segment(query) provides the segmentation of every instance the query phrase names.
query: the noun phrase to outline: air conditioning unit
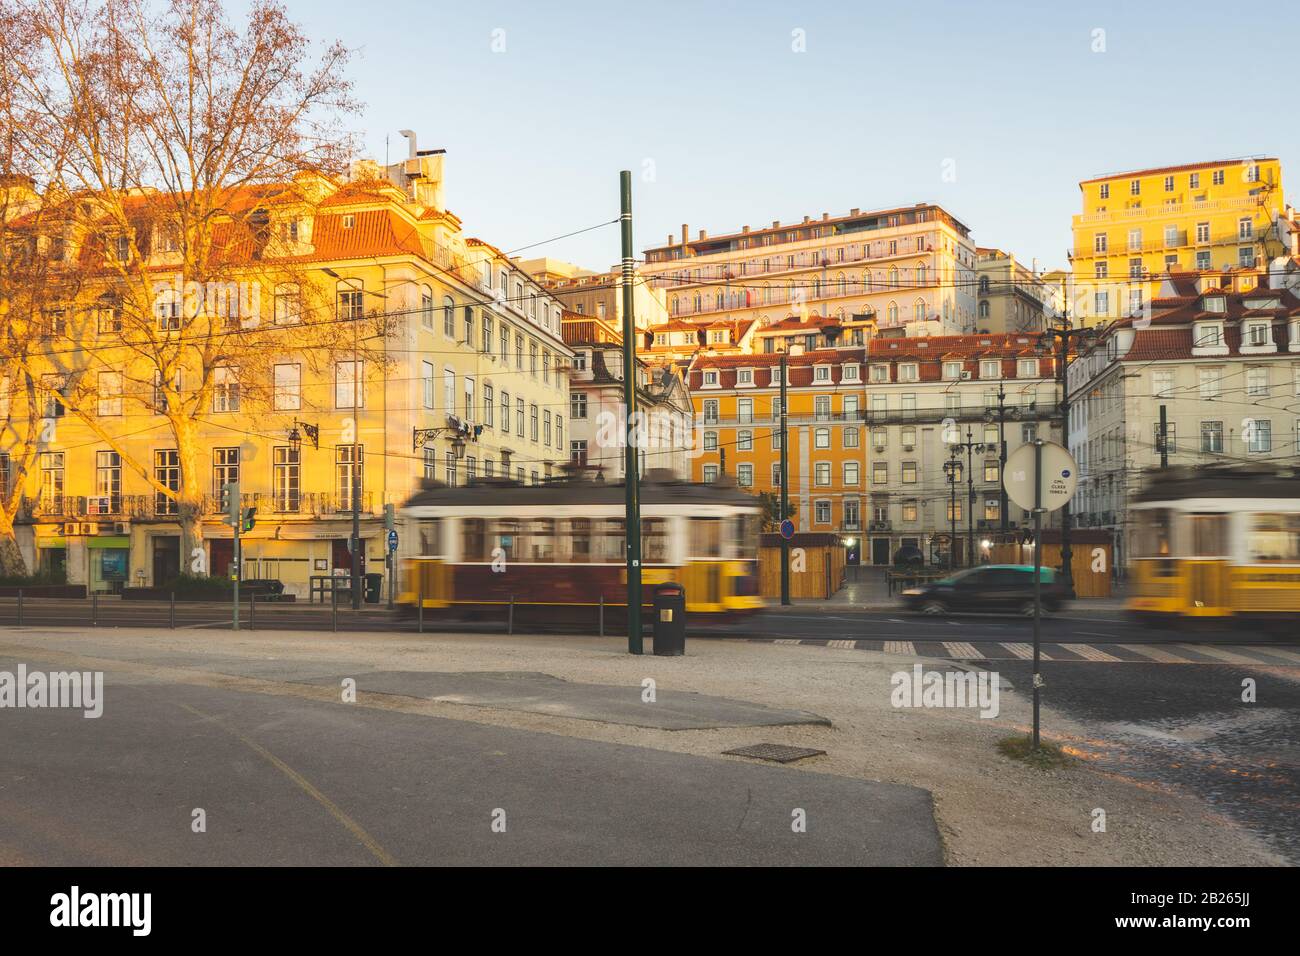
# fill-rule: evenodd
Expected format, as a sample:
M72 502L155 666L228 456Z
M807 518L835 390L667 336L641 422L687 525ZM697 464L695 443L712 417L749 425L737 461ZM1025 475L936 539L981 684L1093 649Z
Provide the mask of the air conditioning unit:
M125 521L121 521L113 523L113 529L112 533L116 535L124 535L129 533L130 529L130 523Z
M964 381L972 379L972 372L969 370L962 370L960 374L960 379Z
M886 450L886 446L882 445L875 445L874 450L878 453L882 453Z
M906 452L911 452L914 450L914 446L910 444L903 445L903 450Z

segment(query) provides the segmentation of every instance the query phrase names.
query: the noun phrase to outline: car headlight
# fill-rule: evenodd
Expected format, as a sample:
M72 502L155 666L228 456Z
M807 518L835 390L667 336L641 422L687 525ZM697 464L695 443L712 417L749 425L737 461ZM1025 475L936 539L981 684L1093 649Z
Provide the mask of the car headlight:
M919 596L925 593L922 589L916 588L910 588L900 592L904 596Z

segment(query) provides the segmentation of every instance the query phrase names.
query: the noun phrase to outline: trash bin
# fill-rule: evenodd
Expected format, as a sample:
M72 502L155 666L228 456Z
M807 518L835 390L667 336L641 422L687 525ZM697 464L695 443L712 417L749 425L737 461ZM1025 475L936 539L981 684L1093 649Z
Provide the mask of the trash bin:
M366 603L375 604L379 603L381 598L382 588L383 574L379 573L367 573L365 576L365 584L364 599Z
M655 586L653 590L653 653L657 656L679 656L684 654L685 642L685 588L676 582L667 582Z

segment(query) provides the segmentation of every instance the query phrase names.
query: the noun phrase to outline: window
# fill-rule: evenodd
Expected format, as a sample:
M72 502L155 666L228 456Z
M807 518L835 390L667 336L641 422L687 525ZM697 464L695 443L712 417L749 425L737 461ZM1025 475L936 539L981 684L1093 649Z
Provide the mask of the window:
M703 434L703 449L706 451L715 451L718 447L718 433L715 431L705 431Z
M1108 199L1110 195L1110 187L1108 183L1102 183L1099 188L1099 198L1104 199Z
M814 369L813 381L817 383L824 383L831 381L830 368L826 366L815 366Z
M887 383L889 380L889 365L872 365L870 368L870 380L874 383Z
M888 483L888 462L873 461L872 480L873 484L883 485Z
M1037 377L1039 372L1039 363L1037 359L1028 359L1022 358L1017 360L1017 377L1024 378L1028 378Z
M902 461L901 468L901 482L907 484L913 484L917 482L918 478L918 473L917 462L913 460Z
M110 297L106 296L100 299L96 312L97 329L99 334L113 334L122 332L122 319L120 306Z
M1094 253L1107 253L1107 233L1097 233L1094 238Z
M842 367L842 381L847 382L855 382L859 380L860 367L856 364L847 364Z
M361 378L364 374L364 362L345 361L335 363L335 400L336 408L364 407L364 390L361 384ZM447 410L450 414L454 409L454 402L448 401Z
M294 324L300 321L301 311L301 301L299 287L292 283L282 283L275 286L274 299L274 311L273 320L276 325Z
M537 442L539 439L539 409L537 404L530 404L529 408L530 418L529 423L530 427L529 432L529 437L532 442Z
M1202 421L1200 425L1201 437L1201 452L1215 454L1223 452L1223 421Z
M1141 181L1138 179L1134 179L1130 181L1130 195L1140 195L1141 191Z
M944 361L942 368L943 380L960 380L963 368L963 363L959 361Z
M828 487L831 483L831 462L818 462L814 464L814 485L820 487Z
M174 449L154 451L154 480L172 494L167 494L160 490L155 492L155 515L178 515L178 503L177 498L180 488L180 468L178 451Z
M521 398L516 398L516 433L522 438L525 432L525 425L524 400Z
M1198 222L1195 227L1195 240L1198 244L1210 242L1210 226L1209 222Z
M444 408L445 412L449 415L454 415L456 408L456 378L454 370L449 367L445 367L443 376Z
M232 366L216 367L213 371L213 412L239 412L240 388L238 377L238 368Z
M716 482L718 475L718 466L713 464L707 464L703 466L703 483L708 484Z
M960 522L963 520L962 511L962 500L954 500L950 498L946 504L946 517L949 522Z
M1243 431L1243 437L1246 441L1248 453L1267 453L1272 451L1271 420L1247 419Z
M432 290L427 286L421 286L420 291L420 300L421 306L420 310L421 322L422 327L428 330L432 331L434 327L434 300Z
M583 392L573 392L570 397L571 411L571 418L576 419L586 419L588 398L587 394Z
M336 314L338 319L342 321L358 320L362 318L364 313L364 298L363 287L359 280L341 280L336 287Z
M1264 320L1264 322L1250 322L1246 324L1245 335L1245 344L1252 347L1264 347L1272 344L1271 323Z
M1253 247L1240 247L1238 251L1239 253L1239 265L1244 268L1253 268L1255 264L1255 251Z
M719 373L715 370L705 370L703 373L703 384L706 386L717 386L719 383Z
M737 438L736 445L737 451L752 451L753 447L753 432L750 430L741 430L737 432Z
M476 420L476 383L473 377L467 375L463 377L464 393L464 417L466 421L472 422Z
M830 428L816 428L814 431L814 448L819 449L828 449L830 446Z
M717 424L719 420L719 403L717 399L708 399L703 401L704 424Z
M1269 371L1267 367L1256 366L1247 368L1246 373L1246 391L1249 396L1257 397L1269 395Z
M225 484L238 482L240 477L240 449L236 447L213 448L213 495L219 502Z
M1174 423L1166 422L1164 448L1165 454L1172 456L1177 453L1176 427ZM1160 424L1156 421L1153 425L1153 447L1157 458L1161 455L1162 449Z
M436 373L434 363L423 361L421 367L422 375L421 379L422 385L422 403L424 408L429 409L435 408L436 385L435 381Z
M443 319L444 335L450 338L455 338L455 308L453 299L449 296L445 296L443 300Z
M753 465L750 463L742 463L737 466L737 483L739 487L748 488L753 486Z
M737 404L737 421L741 424L748 424L753 422L753 398L740 398Z
M96 481L95 485L97 500L88 503L88 511L92 514L118 514L121 509L121 491L122 469L120 454L113 451L97 451L96 456Z
M445 466L445 484L451 487L457 486L457 460L454 452L449 450L445 452L444 464Z
M576 464L585 466L587 463L587 442L584 440L574 440L570 442L570 460Z
M985 483L999 483L999 477L1000 461L995 459L987 459L984 463L984 477L983 479Z
M814 415L816 420L821 421L825 421L831 419L831 400L830 396L820 395L815 397L814 402Z
M1097 291L1094 295L1094 314L1103 316L1109 314L1109 298L1108 291Z
M543 444L549 447L551 444L551 435L552 415L550 410L543 410Z
M1247 543L1250 560L1255 563L1300 563L1300 514L1290 513L1261 513L1250 516L1250 529L1247 535Z
M122 373L117 371L99 372L97 383L97 414L102 417L122 415L123 410L122 401Z
M1173 386L1173 372L1169 370L1158 370L1152 372L1152 393L1153 397L1167 397L1171 395Z
M779 463L773 463L771 467L772 475L772 480L771 484L774 489L779 489L781 485L781 467Z
M161 294L155 303L155 313L158 331L178 331L181 327L181 297L173 291L166 291Z
M289 446L275 446L273 450L273 497L275 510L281 512L298 512L300 502L300 449ZM430 478L428 462L434 449L425 448L425 475Z
M860 439L860 430L856 427L846 427L841 431L842 439L842 444L845 449L855 449L859 447Z
M1238 240L1248 240L1253 238L1253 223L1250 217L1243 217L1239 219L1238 228Z
M995 359L991 360L981 360L980 365L980 377L983 379L996 379L1001 377L1001 361Z
M493 386L485 384L483 389L482 422L486 427L490 428L494 427L494 399Z
M483 313L482 324L481 351L485 354L490 356L492 351L493 331L493 327L494 323L490 313L485 310Z
M831 502L823 499L815 501L815 522L819 524L829 524L831 521Z
M301 365L294 363L288 364L277 364L273 366L273 406L275 410L298 410L301 406Z
M340 511L353 511L355 501L364 509L363 489L364 485L364 467L363 446L353 444L336 446L336 480L337 496L336 509Z
M509 393L503 391L501 394L500 406L501 418L501 429L504 434L509 434L511 430L511 402Z
M1225 180L1225 171L1221 169L1212 171L1212 183L1215 185L1223 185Z

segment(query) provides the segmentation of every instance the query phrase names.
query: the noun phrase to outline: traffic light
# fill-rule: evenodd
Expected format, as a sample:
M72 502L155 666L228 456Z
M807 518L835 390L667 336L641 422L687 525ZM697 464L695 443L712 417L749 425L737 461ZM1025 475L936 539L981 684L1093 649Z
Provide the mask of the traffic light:
M241 499L239 482L226 482L221 489L221 510L226 513L222 521L234 527L238 527L241 519L240 508Z
M395 530L395 507L393 503L389 503L384 506L385 531L391 531Z
M241 532L247 532L252 530L255 526L256 514L256 507L250 507L243 510L240 528Z

